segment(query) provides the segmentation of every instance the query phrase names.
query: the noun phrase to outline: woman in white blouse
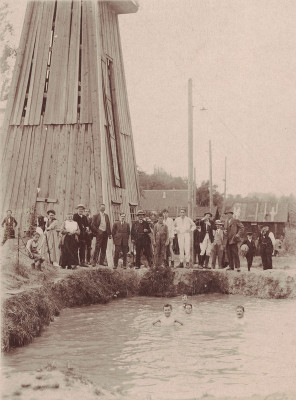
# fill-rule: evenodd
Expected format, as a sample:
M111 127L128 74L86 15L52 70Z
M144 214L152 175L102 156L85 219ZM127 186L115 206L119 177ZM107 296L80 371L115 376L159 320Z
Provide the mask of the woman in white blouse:
M74 269L79 264L78 255L78 236L80 232L77 222L73 220L73 213L69 212L66 219L63 224L61 228L61 232L62 236L60 244L61 250L60 264L62 268Z

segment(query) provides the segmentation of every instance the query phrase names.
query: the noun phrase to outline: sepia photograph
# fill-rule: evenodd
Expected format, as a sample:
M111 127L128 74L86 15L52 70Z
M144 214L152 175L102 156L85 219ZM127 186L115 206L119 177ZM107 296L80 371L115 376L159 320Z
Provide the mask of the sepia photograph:
M1 288L1 400L296 400L296 1L289 0L0 0L0 55L1 219L0 236Z

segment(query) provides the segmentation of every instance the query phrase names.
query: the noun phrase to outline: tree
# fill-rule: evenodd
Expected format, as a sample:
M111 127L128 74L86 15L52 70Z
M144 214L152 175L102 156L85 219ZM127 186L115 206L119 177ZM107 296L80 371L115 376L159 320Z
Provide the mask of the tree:
M13 26L10 20L11 16L11 12L7 1L1 4L0 9L0 41L1 45L0 58L0 101L7 100L8 95L11 81L17 52L15 42L15 34Z
M210 200L209 181L204 181L200 184L202 185L196 189L196 204L200 206L209 206L210 204ZM217 189L217 185L213 185L212 187L213 199L213 205L216 206L221 207L223 202L223 196L219 193Z
M140 191L147 190L159 190L182 189L187 189L187 184L185 178L179 177L174 177L161 168L155 168L153 174L148 174L144 171L137 167L139 181Z

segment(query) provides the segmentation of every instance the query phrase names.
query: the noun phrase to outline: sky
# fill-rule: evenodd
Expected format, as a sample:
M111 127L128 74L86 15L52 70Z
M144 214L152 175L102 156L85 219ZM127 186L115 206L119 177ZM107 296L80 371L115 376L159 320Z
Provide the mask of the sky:
M246 195L251 192L270 192L280 195L296 194L296 23L296 2L292 0L279 1L275 0L139 0L139 11L135 14L123 15L119 17L126 77L137 164L144 171L151 173L155 167L161 167L174 176L188 176L187 142L188 126L188 78L193 80L193 105L194 161L197 185L209 178L209 139L212 143L213 181L223 193L224 161L227 156L227 193ZM25 0L21 5L15 0L9 0L15 14L16 34L19 35L25 8Z

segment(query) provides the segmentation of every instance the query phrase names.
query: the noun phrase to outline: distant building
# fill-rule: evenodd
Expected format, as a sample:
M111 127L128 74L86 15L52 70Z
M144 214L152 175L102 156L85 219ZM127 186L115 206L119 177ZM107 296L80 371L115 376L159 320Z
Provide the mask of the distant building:
M286 227L296 226L296 207L287 202L236 202L232 207L235 217L239 219L245 226L245 231L251 231L256 234L257 234L264 225L268 225L277 238L283 235Z
M168 209L170 217L174 218L179 215L181 207L187 210L188 204L188 194L187 190L181 189L173 189L169 190L142 190L141 204L142 208L147 212L155 211L160 212L164 209ZM203 207L195 206L193 213L193 219L199 219L203 217L205 212L209 212L211 207ZM213 218L218 220L219 215L217 206L213 206L212 210Z

